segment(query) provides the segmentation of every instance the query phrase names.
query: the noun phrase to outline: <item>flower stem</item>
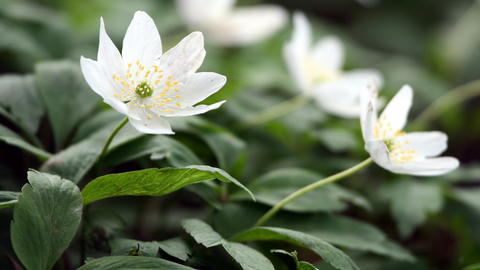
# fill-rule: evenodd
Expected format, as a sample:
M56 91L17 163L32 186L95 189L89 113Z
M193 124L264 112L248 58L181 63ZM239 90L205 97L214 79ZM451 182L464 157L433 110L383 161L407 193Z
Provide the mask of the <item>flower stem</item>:
M99 156L97 163L96 171L96 175L98 175L102 164L109 146L115 136L121 129L121 128L127 124L129 120L127 116L112 132L108 138L104 146L100 155Z
M425 109L418 116L411 124L415 126L420 126L425 125L429 123L438 117L443 113L452 107L466 100L475 96L480 95L480 80L475 80L459 86L448 92L442 96Z
M301 94L291 99L266 109L253 114L241 120L234 125L233 129L239 132L244 131L267 122L276 118L283 116L300 108L308 103L312 99L302 94Z
M263 224L279 211L284 206L295 199L310 191L327 184L341 179L354 173L372 163L372 158L370 157L362 162L348 169L341 172L318 181L302 188L291 194L278 203L266 213L258 220L254 226L255 227L261 226Z

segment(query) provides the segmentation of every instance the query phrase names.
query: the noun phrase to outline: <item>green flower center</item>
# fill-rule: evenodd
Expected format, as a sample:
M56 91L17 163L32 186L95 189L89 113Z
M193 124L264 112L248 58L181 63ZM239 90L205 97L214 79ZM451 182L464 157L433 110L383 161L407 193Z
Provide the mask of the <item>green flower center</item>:
M151 83L150 83L146 80L142 81L141 81L135 89L135 93L141 97L142 98L144 98L152 96L154 89Z
M395 140L393 139L383 139L383 141L387 147L390 153L391 152L394 150L393 148L395 144Z

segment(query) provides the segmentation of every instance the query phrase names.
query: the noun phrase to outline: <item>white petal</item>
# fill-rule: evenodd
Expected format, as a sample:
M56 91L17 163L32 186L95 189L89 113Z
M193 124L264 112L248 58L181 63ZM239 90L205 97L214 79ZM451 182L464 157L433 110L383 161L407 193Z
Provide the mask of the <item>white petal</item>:
M228 16L228 14L232 9L235 4L236 0L177 0L177 5L182 16L187 25L191 28L197 30L202 30L209 27L214 26L218 22Z
M145 113L139 113L138 115L141 119L136 119L129 116L129 120L133 127L140 132L148 134L174 134L170 126L170 125L166 119L162 117L158 118L155 115L153 118L149 118Z
M342 41L336 37L332 36L328 36L318 40L312 49L312 56L317 64L322 67L332 72L337 72L341 70L344 62L344 52L345 50Z
M168 76L172 75L172 79L181 82L196 71L202 63L206 53L204 47L203 35L199 32L193 32L182 40L179 44L165 53L160 60L159 67L165 71L162 73Z
M274 5L257 5L259 6L240 8L236 9L216 25L213 25L209 30L205 32L208 41L223 46L243 46L253 44L259 42L268 38L274 34L285 25L288 19L287 13L282 7Z
M179 108L175 109L173 114L169 115L164 115L167 116L175 117L182 116L190 116L200 114L202 114L208 111L219 108L222 104L226 102L225 100L213 104L211 105L199 105L195 107L181 108Z
M361 122L362 134L365 142L372 141L373 139L373 125L374 125L376 121L374 116L376 113L374 108L371 102L369 102L366 110L367 110L365 117L365 120Z
M119 89L114 85L114 81L109 79L103 66L98 62L81 56L80 65L81 63L81 69L85 79L94 92L95 92L104 98L109 98L114 96L114 94L120 94L121 89Z
M202 72L193 74L188 78L184 86L180 88L179 94L181 97L179 101L182 107L187 106L192 106L197 103L203 100L209 96L216 92L224 86L226 82L226 77L222 75L216 73L210 72Z
M365 145L365 149L370 153L370 155L374 161L374 162L385 169L389 170L392 166L392 164L390 160L389 153L388 149L384 142L380 140L375 140L373 141L367 141Z
M154 65L162 54L162 48L160 36L153 20L145 12L137 11L134 16L134 17L127 30L123 43L122 54L126 66L131 62L134 67L138 61L148 69Z
M311 93L311 86L304 68L304 63L307 56L309 47L311 42L311 29L308 21L304 14L300 12L295 12L293 19L293 31L291 40L285 43L283 47L283 57L290 75L297 86L305 93Z
M383 87L383 82L384 82L382 74L377 70L373 69L356 69L354 70L348 71L343 73L343 79L348 81L352 84L364 86L364 85L368 85L373 83L377 91Z
M399 91L386 106L379 119L386 124L390 122L392 129L394 134L397 130L403 130L407 120L408 113L412 104L413 92L412 88L408 85L404 85ZM392 133L388 135L393 135Z
M120 76L118 77L124 78L126 73L125 65L119 51L107 34L105 28L103 18L101 18L100 23L99 45L99 49L97 57L97 61L104 67L108 79L113 81L113 75Z
M360 118L362 130L364 137L365 141L368 141L365 138L365 127L367 123L367 118L369 122L370 120L369 126L370 125L369 131L372 132L373 127L377 121L376 106L377 101L378 89L372 80L365 88L361 89L359 93L360 109ZM371 140L370 136L368 140ZM370 113L370 109L372 112Z
M447 148L447 142L448 138L446 134L442 132L436 131L432 131L430 132L416 132L408 133L404 136L398 137L395 139L399 140L402 146L410 148L418 152L422 156L430 157L434 157L439 155L444 152Z
M459 162L456 158L450 157L440 157L438 158L429 158L419 161L408 163L396 163L392 164L391 171L395 173L415 175L422 176L433 176L445 174L455 169L459 166Z

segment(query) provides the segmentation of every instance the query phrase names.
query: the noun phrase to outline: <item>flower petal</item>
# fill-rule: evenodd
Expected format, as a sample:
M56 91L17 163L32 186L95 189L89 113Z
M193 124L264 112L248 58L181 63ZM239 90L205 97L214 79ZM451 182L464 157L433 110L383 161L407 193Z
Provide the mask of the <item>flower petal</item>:
M327 36L316 42L312 49L312 56L315 62L320 66L334 73L341 70L344 62L344 53L345 49L341 40L334 36Z
M203 72L199 73L195 73L190 76L183 87L180 87L180 97L179 101L182 107L188 106L192 106L197 103L204 100L209 96L216 92L225 85L226 81L226 77L222 75L216 73L210 72Z
M448 138L446 134L442 132L436 131L429 132L416 132L408 133L404 136L398 137L395 139L399 140L400 144L412 149L418 152L421 156L432 157L437 156L444 152L447 148L447 142Z
M148 134L174 134L170 126L170 125L166 119L162 117L158 118L156 117L150 118L144 113L138 113L139 119L134 118L129 116L129 120L133 127L140 132Z
M237 0L177 0L176 2L180 12L184 20L189 27L196 30L203 30L206 28L213 26L219 21L228 16L228 14L233 8Z
M365 145L365 149L370 153L370 155L374 161L374 162L385 169L389 170L392 166L392 164L390 160L389 153L388 149L384 142L380 140L374 140L372 141L367 141Z
M392 168L390 170L395 173L415 175L422 176L433 176L445 174L455 169L460 165L458 159L451 157L439 157L437 158L429 158L422 160L409 163L396 163L392 164Z
M199 32L193 32L182 40L179 44L165 53L161 58L159 64L160 68L164 70L164 74L168 76L172 75L173 79L180 82L184 81L189 76L193 74L199 68L202 63L206 53L204 47L203 35Z
M287 13L282 7L275 5L257 5L259 6L240 8L236 9L216 25L212 25L205 33L209 41L222 46L243 46L253 44L261 41L270 37L285 25L288 19Z
M219 108L222 104L226 102L225 100L213 104L211 105L199 105L194 107L190 107L178 109L174 110L174 113L170 115L164 115L167 116L173 117L184 116L190 116L200 114L202 114L208 111Z
M122 55L125 63L124 68L130 63L136 65L137 61L148 69L154 65L162 54L162 46L160 36L152 18L144 12L138 10L135 14L133 19L128 28L123 42Z
M101 18L100 23L99 45L99 49L97 57L98 62L102 65L106 72L106 76L109 80L113 80L113 75L119 76L120 78L124 78L126 73L125 65L119 51L107 34L105 28L103 18Z
M404 85L399 91L386 106L379 119L386 124L386 123L390 122L393 131L391 132L394 133L399 130L403 130L407 120L408 113L412 104L413 92L412 88L408 85ZM388 135L393 135L392 133Z
M295 12L293 19L293 31L291 40L284 44L283 49L283 57L289 72L293 80L304 93L310 92L310 85L304 69L304 61L307 56L309 47L311 43L311 27L305 15L301 12Z
M378 93L378 89L373 81L370 81L365 88L361 89L359 93L360 107L360 117L362 132L365 142L373 139L371 133L366 136L365 131L367 123L367 118L369 122L368 125L370 126L368 130L369 132L373 132L373 126L377 123L376 104Z

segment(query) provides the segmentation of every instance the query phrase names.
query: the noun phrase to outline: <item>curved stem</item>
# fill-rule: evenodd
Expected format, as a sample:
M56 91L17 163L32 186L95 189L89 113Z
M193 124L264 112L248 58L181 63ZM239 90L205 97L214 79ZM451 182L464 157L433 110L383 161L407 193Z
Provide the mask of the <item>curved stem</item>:
M283 116L300 108L308 103L312 99L302 94L301 94L291 99L266 109L253 114L241 120L234 125L233 129L239 132L249 129L262 124L279 117Z
M475 80L459 86L448 92L442 96L425 109L418 116L411 124L417 126L424 125L429 123L438 117L447 110L455 105L475 96L480 95L480 80Z
M373 159L370 157L364 161L348 169L336 174L318 181L302 188L291 194L278 203L266 213L258 220L254 226L255 227L261 226L263 224L280 210L284 206L295 199L310 191L327 184L341 179L354 173L372 163Z
M102 164L109 146L115 136L121 129L124 125L128 123L129 120L127 116L112 132L108 138L104 146L100 155L99 156L97 163L96 171L96 175L98 175Z

